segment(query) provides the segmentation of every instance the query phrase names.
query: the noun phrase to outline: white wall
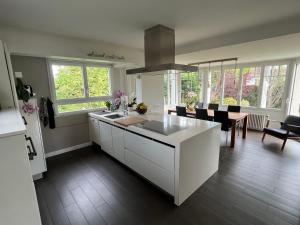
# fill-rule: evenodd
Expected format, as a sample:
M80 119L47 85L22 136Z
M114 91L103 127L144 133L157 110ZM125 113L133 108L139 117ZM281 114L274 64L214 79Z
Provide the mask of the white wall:
M142 65L144 62L143 51L135 49L109 43L103 42L72 38L65 37L52 35L44 33L26 30L17 29L10 27L6 27L2 26L0 29L0 40L3 40L7 45L10 52L20 55L24 55L44 57L52 57L50 56L64 57L88 59L96 59L86 56L90 51L94 51L100 53L104 52L108 54L114 54L120 56L124 56L126 63L134 64L138 64Z

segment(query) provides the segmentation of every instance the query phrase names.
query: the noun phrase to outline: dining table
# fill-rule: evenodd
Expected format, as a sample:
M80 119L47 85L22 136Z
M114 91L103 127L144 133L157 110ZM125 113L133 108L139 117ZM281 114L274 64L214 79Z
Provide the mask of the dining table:
M231 136L230 147L233 148L234 148L235 145L236 133L237 124L242 122L243 126L242 137L244 139L246 139L247 135L247 127L248 117L248 113L242 112L229 112L228 115L229 119L232 123ZM186 112L189 117L195 117L196 113L196 111L187 109ZM214 110L207 109L208 115L209 117L213 118L214 116ZM168 109L168 114L175 113L176 113L176 109Z

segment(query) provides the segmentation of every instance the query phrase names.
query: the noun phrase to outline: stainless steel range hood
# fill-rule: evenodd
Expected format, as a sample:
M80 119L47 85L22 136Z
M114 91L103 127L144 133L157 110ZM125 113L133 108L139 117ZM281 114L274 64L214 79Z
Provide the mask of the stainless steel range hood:
M175 32L173 29L166 27L162 25L157 25L145 30L144 39L145 63L145 67L132 69L128 69L125 73L129 75L132 74L141 74L162 71L168 71L189 72L193 72L198 71L198 67L187 65L175 64Z

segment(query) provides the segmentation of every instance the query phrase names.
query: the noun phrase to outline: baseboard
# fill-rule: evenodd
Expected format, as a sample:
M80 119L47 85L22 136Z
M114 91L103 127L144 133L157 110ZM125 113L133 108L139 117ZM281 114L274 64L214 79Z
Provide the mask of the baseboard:
M58 155L72 151L76 150L92 145L92 142L88 142L84 143L76 145L61 149L56 151L50 152L45 154L46 159L47 158Z

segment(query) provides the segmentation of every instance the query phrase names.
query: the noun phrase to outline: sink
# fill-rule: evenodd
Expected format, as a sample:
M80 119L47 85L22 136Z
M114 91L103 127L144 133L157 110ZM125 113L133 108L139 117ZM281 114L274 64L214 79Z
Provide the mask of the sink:
M109 114L112 112L103 111L99 111L97 112L93 112L93 114L102 115Z
M103 116L110 119L115 119L125 117L119 114L113 114L111 115Z

